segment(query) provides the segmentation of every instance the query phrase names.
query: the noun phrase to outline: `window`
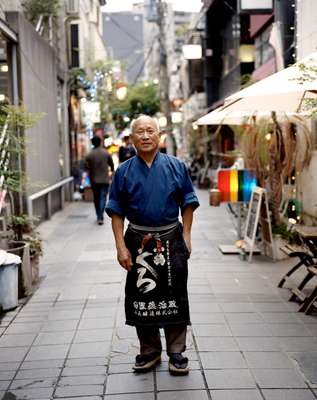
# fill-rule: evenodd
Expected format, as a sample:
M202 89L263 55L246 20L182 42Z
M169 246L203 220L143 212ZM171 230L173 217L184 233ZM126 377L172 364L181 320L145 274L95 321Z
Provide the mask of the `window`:
M255 38L255 68L259 68L260 66L264 64L274 56L274 51L272 47L269 42L270 34L271 30L271 26L270 26L264 30L260 35Z
M77 24L71 24L70 27L70 39L71 55L70 53L71 61L71 68L78 67L80 66L79 55L79 25Z

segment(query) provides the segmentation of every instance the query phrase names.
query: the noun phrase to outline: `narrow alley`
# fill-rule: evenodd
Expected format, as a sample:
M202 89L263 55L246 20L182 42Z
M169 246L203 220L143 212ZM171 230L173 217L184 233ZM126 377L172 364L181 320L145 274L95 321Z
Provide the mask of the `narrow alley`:
M289 289L277 289L277 282L290 265L289 261L275 263L257 256L251 264L234 256L223 256L217 248L218 244L231 244L236 237L225 207L208 207L207 191L198 191L201 206L197 211L193 229L193 252L190 263L189 288L192 326L189 330L186 355L190 360L190 374L185 377L172 377L167 370L167 358L165 354L162 363L154 372L136 375L131 370L138 348L138 343L134 329L125 325L123 302L125 272L115 261L116 254L109 220L102 226L96 225L92 203L74 202L39 227L45 243L45 254L41 264L41 275L45 275L38 289L25 305L5 315L0 324L0 398L4 400L22 399L123 400L287 400L312 400L317 398L316 356L317 342L317 317L297 313L298 305L287 301Z

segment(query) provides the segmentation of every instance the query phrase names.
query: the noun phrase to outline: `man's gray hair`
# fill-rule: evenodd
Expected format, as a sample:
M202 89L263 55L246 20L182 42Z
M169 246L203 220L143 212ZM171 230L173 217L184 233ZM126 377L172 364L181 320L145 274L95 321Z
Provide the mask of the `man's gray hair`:
M140 115L136 118L131 121L130 128L130 129L133 134L133 129L135 124L139 119L143 117L147 117L153 120L156 126L158 132L160 132L160 128L159 126L158 119L145 114L142 114Z

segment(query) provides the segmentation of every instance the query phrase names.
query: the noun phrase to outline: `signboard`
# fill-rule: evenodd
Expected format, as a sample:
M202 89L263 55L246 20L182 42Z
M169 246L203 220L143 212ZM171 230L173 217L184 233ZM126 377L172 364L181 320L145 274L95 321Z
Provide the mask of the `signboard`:
M98 123L101 121L100 114L100 104L101 103L97 102L86 101L86 102L81 103L81 117L84 124L89 127L93 125L94 123Z
M236 170L224 169L218 171L218 189L221 195L221 202L249 202L250 200L252 191L256 185L256 175L254 170Z
M156 1L157 0L146 0L144 1L145 17L148 22L158 22L159 18L158 5Z
M239 0L238 3L238 9L239 13L254 14L271 14L273 11L273 0Z
M265 189L259 187L255 187L252 193L247 216L245 231L244 242L247 244L249 252L249 262L251 262L254 249L255 245L255 241L257 232L259 225L261 228L261 232L263 241L265 245L271 247L272 255L275 260L275 253L273 245L272 231L268 204L267 193Z

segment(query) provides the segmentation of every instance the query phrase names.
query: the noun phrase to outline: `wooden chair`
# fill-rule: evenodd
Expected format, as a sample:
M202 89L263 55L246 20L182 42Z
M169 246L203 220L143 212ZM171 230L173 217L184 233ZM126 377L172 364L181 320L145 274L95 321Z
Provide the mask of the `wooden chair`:
M309 314L314 310L312 309L317 308L317 283L316 285L312 291L308 296L304 296L303 301L298 311L303 312L305 312L305 314ZM310 279L314 278L312 277L317 277L317 265L314 265L307 268ZM296 293L296 296L298 296L298 293Z
M289 270L282 278L278 285L279 288L283 287L284 283L288 280L290 276L302 266L305 266L305 268L309 267L315 263L313 255L307 252L293 250L291 246L287 245L285 245L280 249L284 252L290 257L293 258L299 258L299 259L298 263Z

